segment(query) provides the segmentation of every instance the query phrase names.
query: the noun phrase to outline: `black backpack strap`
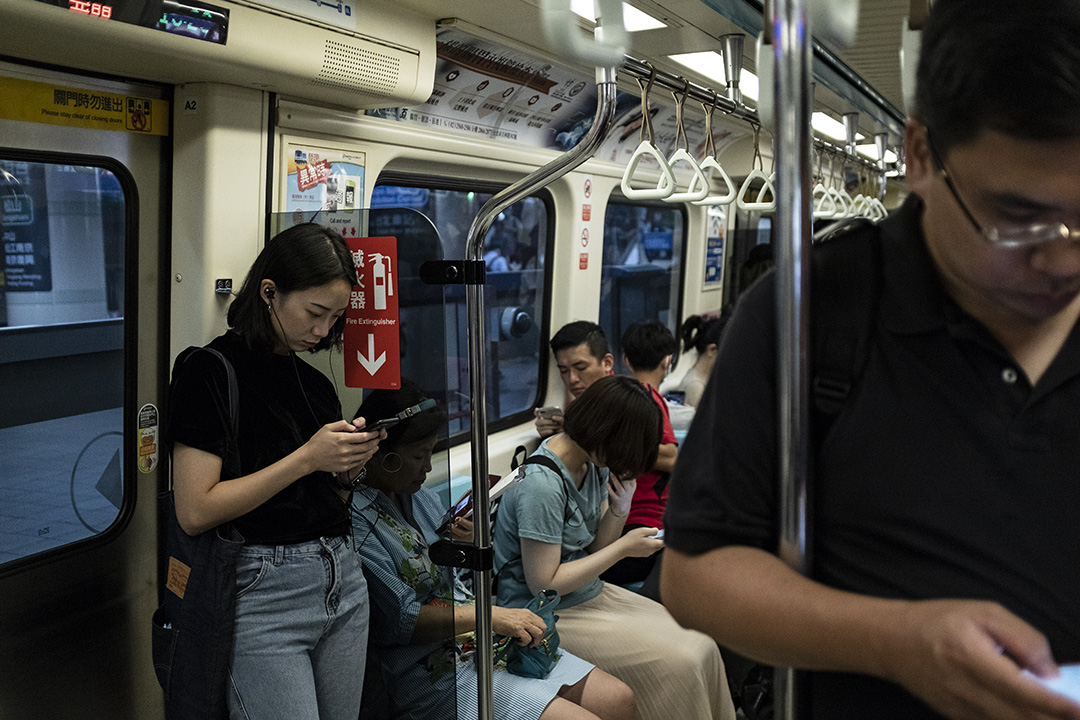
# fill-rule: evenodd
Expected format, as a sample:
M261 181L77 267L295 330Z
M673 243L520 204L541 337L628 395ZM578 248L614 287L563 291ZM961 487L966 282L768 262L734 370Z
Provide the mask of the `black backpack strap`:
M562 479L563 483L564 497L564 520L568 520L570 516L569 501L569 494L566 489L565 485L568 481L562 470L557 462L548 456L541 453L537 453L527 457L517 466L522 472L525 465L533 464L542 466L550 470Z
M529 455L527 447L524 445L518 445L514 450L512 454L510 466L511 470L515 470L527 460ZM521 459L518 458L520 454Z
M822 439L831 422L844 406L865 365L868 355L869 339L877 307L881 282L880 232L876 225L866 219L858 219L851 222L830 226L816 239L811 258L811 312L812 364L811 400L819 419L815 433Z
M562 478L564 473L555 460L543 454L535 454L527 457L516 466L521 467L531 464L540 465L549 469Z

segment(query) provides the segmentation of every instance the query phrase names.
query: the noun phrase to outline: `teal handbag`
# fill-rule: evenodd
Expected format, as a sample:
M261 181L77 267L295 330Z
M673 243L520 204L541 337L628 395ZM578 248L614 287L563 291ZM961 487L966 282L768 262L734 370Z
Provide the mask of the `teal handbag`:
M545 635L536 646L523 646L514 638L506 637L501 640L501 646L496 652L494 657L495 663L505 658L508 672L519 676L538 679L546 677L557 660L560 640L556 627L557 616L555 611L559 603L559 593L554 590L544 590L537 594L525 607L543 619L546 629Z

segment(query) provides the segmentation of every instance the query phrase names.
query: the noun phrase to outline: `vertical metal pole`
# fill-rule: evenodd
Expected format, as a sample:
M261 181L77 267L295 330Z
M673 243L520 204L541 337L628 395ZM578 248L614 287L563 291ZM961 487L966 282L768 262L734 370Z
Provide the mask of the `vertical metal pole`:
M483 242L494 218L505 209L574 169L590 158L602 142L614 119L617 88L615 68L597 68L597 105L592 127L577 146L492 197L481 209L471 225L466 242L466 260L483 262ZM470 381L472 488L475 508L488 508L490 504L488 480L486 389L486 362L487 345L484 318L484 285L472 283L466 285L466 302L468 318L468 352ZM491 595L491 569L474 571L474 586L476 609L476 656L478 687L478 720L491 720L493 713ZM474 512L474 544L481 548L491 548L490 516L488 512Z
M811 47L806 0L772 0L772 15L765 19L773 28L777 214L773 225L777 228L778 423L781 518L779 556L791 567L804 574L808 566L808 371L808 255L811 238L811 132L810 99ZM797 702L794 671L790 668L777 669L775 704L778 718L795 719Z

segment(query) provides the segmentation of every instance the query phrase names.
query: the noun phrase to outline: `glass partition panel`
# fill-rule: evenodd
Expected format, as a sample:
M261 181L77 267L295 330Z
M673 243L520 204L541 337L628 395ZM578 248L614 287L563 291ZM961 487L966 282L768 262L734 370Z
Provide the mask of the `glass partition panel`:
M64 162L20 160L0 149L0 233L4 242L0 280L0 437L0 565L98 535L115 523L130 495L123 429L125 374L125 300L129 221L135 191L127 173L98 159L65 158Z
M488 424L497 429L502 421L518 420L531 413L541 389L541 359L546 357L543 335L545 289L544 258L551 239L550 205L546 195L527 198L507 209L496 218L485 240L487 275L485 290L486 334L490 349L487 359ZM467 234L474 217L494 192L432 186L410 180L413 184L376 184L372 198L373 234L377 225L390 234L402 231L394 207L406 206L426 216L439 231L441 257L450 260L464 260ZM447 297L445 322L450 436L460 439L470 431L467 325L464 285L451 285L446 287Z
M677 336L680 311L683 254L686 240L684 212L681 208L663 204L635 204L628 201L611 201L606 208L603 244L603 260L599 324L605 331L618 367L622 366L621 336L630 324L641 321L658 321L663 323Z
M365 718L415 717L448 720L469 716L468 708L457 708L459 681L476 686L471 637L464 626L453 626L454 608L473 604L469 574L432 563L431 547L450 536L455 526L452 510L470 480L449 477L449 409L459 405L447 380L447 305L442 285L427 285L419 278L422 263L443 258L439 234L429 219L409 207L274 216L271 225L275 232L297 221L313 221L339 230L350 244L359 277L346 316L345 348L312 354L303 358L322 371L337 387L345 419L363 416L367 424L392 419L377 454L367 463L365 485L352 496L353 545L363 562L371 600L370 638L361 716ZM471 541L471 532L461 528L455 539Z

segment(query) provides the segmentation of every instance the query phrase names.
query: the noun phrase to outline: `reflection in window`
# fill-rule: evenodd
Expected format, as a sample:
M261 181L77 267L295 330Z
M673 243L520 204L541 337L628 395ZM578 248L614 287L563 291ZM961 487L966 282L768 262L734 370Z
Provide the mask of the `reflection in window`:
M102 167L0 158L0 232L4 244L0 288L0 382L5 398L0 405L0 563L12 561L95 535L107 529L118 517L125 494L123 441L125 269L127 195L116 174Z
M539 197L529 197L507 209L496 218L485 240L486 285L485 289L486 335L491 350L487 356L489 423L533 409L538 393L544 294L543 262L549 239L549 206ZM444 324L446 337L445 366L450 436L469 432L468 323L464 285L414 287L414 292L402 292L399 301L402 331L402 376L415 377L431 376L433 359L438 359L425 342L425 317L435 310ZM371 202L371 208L410 208L429 218L438 232L438 246L408 251L418 262L440 259L463 260L469 227L481 207L493 194L488 192L399 185L376 185ZM371 213L370 235L397 235L400 263L405 273L403 255L411 244L408 227L394 227L393 212Z
M610 202L606 210L603 244L604 248L599 322L607 335L617 363L621 363L621 335L631 323L642 321L661 321L677 336L677 325L680 307L683 248L685 244L684 213L680 208L658 204L632 204L624 202Z

